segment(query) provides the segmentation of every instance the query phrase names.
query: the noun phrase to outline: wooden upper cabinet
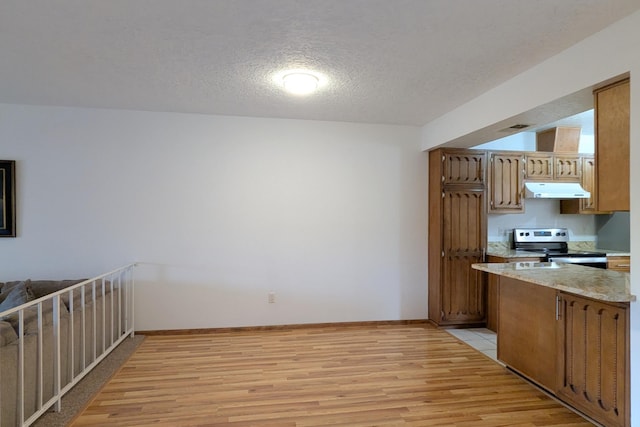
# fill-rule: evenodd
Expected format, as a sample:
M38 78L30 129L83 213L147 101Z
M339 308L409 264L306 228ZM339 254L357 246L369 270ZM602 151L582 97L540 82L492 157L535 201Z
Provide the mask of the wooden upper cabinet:
M594 95L595 111L595 142L597 165L597 205L599 211L630 211L630 188L629 184L630 154L630 82L628 78L622 81L595 91Z
M554 180L559 181L574 181L572 182L580 181L582 173L580 156L576 155L556 155L554 157Z
M595 157L582 156L582 174L581 183L583 188L591 194L591 197L587 199L579 199L581 206L579 211L595 213L597 210L597 201L596 178Z
M485 182L485 161L486 157L484 151L462 150L447 150L443 155L444 171L442 180L443 184L458 184L483 186Z
M489 202L488 213L520 213L524 212L524 207L522 198L522 194L524 177L524 165L525 159L522 153L518 152L493 152L490 154L489 167Z
M566 214L605 214L611 212L602 212L597 210L597 198L598 194L597 189L596 162L594 156L588 156L582 155L582 167L581 184L583 188L591 194L591 197L587 199L577 199L561 200L561 213Z
M525 153L525 175L528 180L535 181L546 181L553 180L554 174L554 161L552 153L541 153Z
M581 165L581 156L574 154L564 154L541 152L529 152L525 154L525 178L529 181L571 181L576 182L580 180L582 174Z

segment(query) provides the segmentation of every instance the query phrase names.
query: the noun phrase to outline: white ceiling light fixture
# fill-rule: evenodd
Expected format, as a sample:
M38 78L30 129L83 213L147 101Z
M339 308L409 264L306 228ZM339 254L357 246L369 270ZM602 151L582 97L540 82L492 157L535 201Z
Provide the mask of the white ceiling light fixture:
M273 76L273 80L277 85L282 87L285 91L291 94L300 96L309 95L315 92L327 83L327 79L322 75L314 71L299 69L293 70L284 70L277 73Z
M298 95L307 95L313 93L318 89L319 79L314 75L302 72L296 72L283 75L283 86L287 92Z

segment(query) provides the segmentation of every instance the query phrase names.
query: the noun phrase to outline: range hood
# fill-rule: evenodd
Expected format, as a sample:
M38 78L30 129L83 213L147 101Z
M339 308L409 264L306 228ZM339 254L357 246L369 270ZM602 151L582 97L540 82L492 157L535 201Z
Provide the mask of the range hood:
M583 188L579 183L563 182L525 182L525 198L532 198L563 199L572 199L587 198L591 197L591 194Z

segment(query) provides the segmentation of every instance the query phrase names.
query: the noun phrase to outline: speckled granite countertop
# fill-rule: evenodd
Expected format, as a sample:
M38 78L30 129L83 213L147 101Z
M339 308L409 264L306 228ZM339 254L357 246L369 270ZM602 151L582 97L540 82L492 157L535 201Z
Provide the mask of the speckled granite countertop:
M487 256L494 256L504 258L527 258L538 257L542 258L545 257L545 253L540 253L524 251L518 251L504 247L490 247L487 251Z
M473 264L472 268L501 276L509 277L570 293L608 302L630 302L636 300L636 296L631 294L629 288L629 274L615 271L562 263L529 263L515 262L511 263L487 263Z

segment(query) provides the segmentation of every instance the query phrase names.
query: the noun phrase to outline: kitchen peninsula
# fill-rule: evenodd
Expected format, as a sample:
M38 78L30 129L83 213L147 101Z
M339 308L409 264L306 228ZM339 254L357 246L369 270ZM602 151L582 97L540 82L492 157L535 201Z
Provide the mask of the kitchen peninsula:
M569 264L530 261L507 263L484 263L472 264L474 269L488 273L497 278L498 308L497 330L498 338L498 358L509 367L550 392L560 399L598 422L608 426L629 426L630 401L629 386L629 304L637 298L629 292L629 274L621 272Z
M626 303L637 300L635 296L629 293L629 274L612 270L600 269L571 264L547 262L525 262L472 264L472 268L492 274L511 278L554 289L558 291L567 292L601 301Z

